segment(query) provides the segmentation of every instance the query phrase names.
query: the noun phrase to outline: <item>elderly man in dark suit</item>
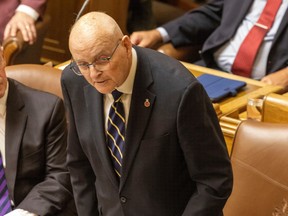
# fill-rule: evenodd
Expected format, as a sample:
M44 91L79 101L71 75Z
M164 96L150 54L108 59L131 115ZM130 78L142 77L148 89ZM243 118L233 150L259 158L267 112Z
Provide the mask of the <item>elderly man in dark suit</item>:
M1 0L0 3L1 14L0 25L0 42L9 36L16 36L16 32L20 30L23 36L23 39L31 44L36 40L37 34L35 26L35 22L43 17L46 8L47 0Z
M179 62L156 51L132 45L128 36L123 34L116 22L108 15L98 12L91 12L80 18L72 28L68 44L73 57L71 64L65 68L61 79L63 94L69 117L67 162L71 177L72 186L78 214L88 216L102 215L109 216L129 216L142 215L173 216L177 215L202 216L220 216L224 205L231 192L232 182L232 174L229 157L215 111L203 87L191 73Z
M6 77L5 68L5 63L1 48L0 53L0 139L1 164L5 166L5 183L3 180L3 167L1 171L0 215L4 215L5 211L10 216L61 215L71 216L76 214L74 202L71 190L70 176L66 166L66 161L67 131L64 105L62 100L54 95L32 89L12 79ZM4 197L5 188L8 196ZM2 201L7 198L6 202Z
M152 47L156 44L170 41L176 47L191 45L198 45L202 46L201 55L204 62L199 63L212 68L214 68L229 72L233 72L233 65L241 45L249 31L255 26L259 31L268 30L259 47L251 70L246 72L251 72L250 77L264 82L269 84L280 85L288 89L288 41L288 8L288 2L285 0L266 0L262 1L256 0L211 0L209 3L178 18L164 25L160 29L140 32L134 32L131 36L132 43L147 47ZM277 3L278 5L274 18L263 18L260 17L264 13L266 6L271 11L267 13L272 15L271 10ZM268 19L274 19L271 27L266 25ZM255 37L251 44L250 48L257 42ZM248 57L241 61L245 64L250 58ZM246 49L247 53L251 52Z

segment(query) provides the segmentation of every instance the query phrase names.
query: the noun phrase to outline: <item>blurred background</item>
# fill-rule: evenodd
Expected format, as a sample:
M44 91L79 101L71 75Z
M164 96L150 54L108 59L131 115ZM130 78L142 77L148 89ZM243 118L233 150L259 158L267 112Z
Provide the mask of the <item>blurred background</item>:
M45 14L42 20L38 21L37 26L38 35L37 42L32 46L26 44L25 46L17 41L17 56L10 57L11 61L10 64L31 63L42 63L52 62L53 66L70 59L70 55L68 47L68 37L70 29L74 22L81 7L85 0L48 0ZM116 20L124 33L129 34L135 31L152 29L164 23L181 15L187 11L195 8L205 3L205 0L96 0L90 0L85 9L83 14L94 10L106 12ZM15 39L12 39L10 42L15 44Z

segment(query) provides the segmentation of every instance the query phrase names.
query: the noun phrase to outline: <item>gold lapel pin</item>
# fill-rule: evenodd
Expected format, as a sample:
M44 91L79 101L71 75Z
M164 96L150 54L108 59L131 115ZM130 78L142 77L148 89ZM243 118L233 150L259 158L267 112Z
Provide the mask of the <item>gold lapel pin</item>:
M144 105L146 108L150 107L150 103L149 99L145 99Z

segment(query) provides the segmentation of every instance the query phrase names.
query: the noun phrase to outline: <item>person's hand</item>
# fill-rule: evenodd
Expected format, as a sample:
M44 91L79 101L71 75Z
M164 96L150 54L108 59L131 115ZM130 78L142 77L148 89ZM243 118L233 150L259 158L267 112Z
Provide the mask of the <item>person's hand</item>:
M284 68L284 69L278 71L270 74L262 78L261 81L262 82L272 85L278 85L284 87L285 90L288 91L288 68Z
M33 44L35 41L37 36L36 32L35 21L32 17L22 12L16 12L15 14L10 20L6 26L4 32L4 39L5 39L9 36L16 36L17 31L20 30L22 34L24 41L28 42L29 44Z
M154 30L144 31L133 32L130 37L132 44L137 45L142 47L155 48L161 44L162 42L162 38L159 31L155 29Z

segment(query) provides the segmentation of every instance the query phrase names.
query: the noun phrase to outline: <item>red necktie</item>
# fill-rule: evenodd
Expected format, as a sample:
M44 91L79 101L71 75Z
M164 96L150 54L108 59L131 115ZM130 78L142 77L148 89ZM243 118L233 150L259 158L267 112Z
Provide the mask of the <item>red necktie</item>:
M282 0L267 0L265 7L260 16L258 20L249 32L240 47L237 54L231 69L234 74L246 77L251 77L252 68L259 48L265 36L273 24L277 12L280 7Z

